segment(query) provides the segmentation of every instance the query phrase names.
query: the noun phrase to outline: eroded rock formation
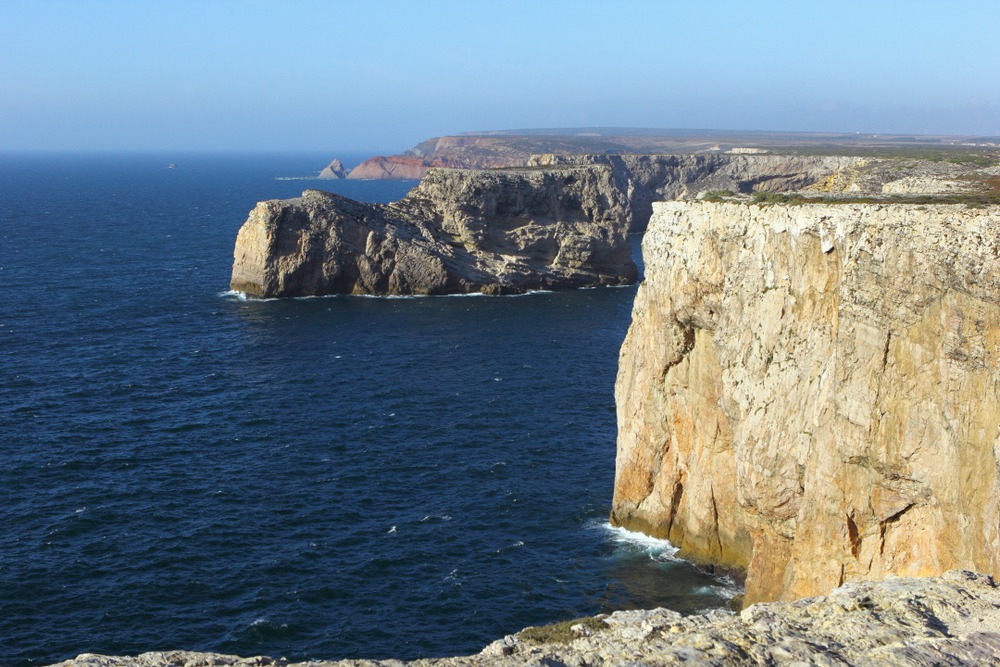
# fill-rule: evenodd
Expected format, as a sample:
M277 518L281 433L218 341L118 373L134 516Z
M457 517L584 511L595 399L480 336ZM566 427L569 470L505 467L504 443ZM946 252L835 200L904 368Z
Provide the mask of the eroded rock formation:
M631 258L627 234L631 215L629 204L615 184L609 167L569 167L549 169L520 169L489 171L433 170L404 199L389 205L365 204L315 190L306 191L301 198L259 202L238 233L230 288L253 296L272 297L343 293L370 294L520 293L528 290L628 284L636 280L637 270Z
M632 324L621 352L616 394L619 430L613 521L673 541L688 558L747 569L746 601L790 599L826 592L846 581L898 575L927 576L958 567L1000 574L1000 209L948 205L823 204L780 206L694 202L659 202L643 242L646 278L635 300Z
M636 665L769 666L786 664L855 665L994 665L1000 652L1000 593L991 578L957 570L935 579L901 579L847 584L828 596L791 603L766 603L753 606L736 615L720 611L685 617L669 610L625 611L546 628L531 628L493 643L477 655L409 662L355 660L296 663L265 657L240 658L236 656L180 651L147 653L130 658L85 654L62 663L59 667L209 667L336 667L421 666L428 667L553 665L600 666Z

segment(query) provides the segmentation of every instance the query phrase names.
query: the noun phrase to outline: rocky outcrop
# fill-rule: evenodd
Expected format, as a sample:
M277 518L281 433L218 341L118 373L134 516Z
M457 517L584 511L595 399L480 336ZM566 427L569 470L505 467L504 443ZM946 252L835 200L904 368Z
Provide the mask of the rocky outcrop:
M518 293L531 290L629 284L638 277L628 244L629 204L615 185L609 168L571 167L551 169L520 169L491 171L433 170L403 200L389 205L364 204L317 190L306 191L301 198L260 202L239 231L235 247L231 289L262 298L342 293L375 294Z
M633 212L632 231L643 231L652 213L652 203L658 201L697 198L711 192L749 193L799 190L851 170L864 161L859 158L839 156L759 155L649 155L628 154L624 155L538 155L531 158L529 165L548 167L564 165L604 165L610 167L616 182L628 198ZM880 184L871 184L871 192L880 192Z
M643 243L646 278L635 299L632 324L621 352L616 392L619 424L613 522L669 539L690 559L747 569L746 601L790 599L826 592L846 581L898 575L929 575L959 567L1000 574L1000 209L942 205L829 204L774 206L697 202L659 202Z
M321 171L318 177L319 179L330 180L342 179L347 177L347 171L339 159L334 159Z
M413 662L351 660L296 663L264 657L243 658L217 654L180 651L148 653L133 657L116 657L88 654L60 663L60 667L205 667L225 665L236 667L347 667L405 665L433 667L550 665L601 666L634 665L768 666L786 664L857 665L994 665L1000 652L1000 591L990 578L956 570L936 579L902 579L847 584L828 596L791 603L757 604L736 615L720 611L685 617L669 610L628 611L541 628L530 628L492 644L479 654L465 657L417 660Z

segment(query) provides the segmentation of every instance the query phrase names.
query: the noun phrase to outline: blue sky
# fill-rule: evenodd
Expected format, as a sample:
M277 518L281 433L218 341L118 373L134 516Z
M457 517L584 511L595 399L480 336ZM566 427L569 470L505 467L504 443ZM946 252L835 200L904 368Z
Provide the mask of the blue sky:
M430 137L472 130L547 127L602 126L974 134L997 135L1000 125L1000 0L823 2L799 1L507 1L165 0L0 0L0 149L183 149L399 151Z

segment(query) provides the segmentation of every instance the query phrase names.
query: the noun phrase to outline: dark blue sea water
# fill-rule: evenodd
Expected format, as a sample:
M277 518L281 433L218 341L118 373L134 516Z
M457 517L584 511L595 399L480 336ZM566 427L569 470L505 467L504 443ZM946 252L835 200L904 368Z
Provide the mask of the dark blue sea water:
M400 198L413 183L280 179L317 173L331 155L6 155L0 162L0 666L52 663L83 652L128 653L175 648L307 658L436 656L476 651L490 641L526 626L622 608L662 605L685 611L724 605L729 585L672 558L669 545L609 528L615 445L614 380L618 349L627 328L634 287L522 296L383 299L348 297L250 302L226 293L236 231L256 201L321 187L371 202Z

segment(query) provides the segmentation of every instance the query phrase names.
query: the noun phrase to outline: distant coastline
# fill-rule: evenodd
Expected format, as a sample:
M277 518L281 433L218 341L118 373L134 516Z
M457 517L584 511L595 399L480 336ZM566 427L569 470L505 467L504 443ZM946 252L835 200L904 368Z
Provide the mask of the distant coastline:
M578 128L533 129L470 132L428 139L399 154L369 156L355 163L338 155L332 158L350 166L343 177L354 179L419 179L432 167L479 169L525 166L533 155L544 154L582 155L587 154L721 154L748 150L815 155L850 155L857 156L897 154L906 155L928 150L968 151L985 148L1000 148L1000 138L971 135L932 135L849 132L793 132L693 129L584 127Z

